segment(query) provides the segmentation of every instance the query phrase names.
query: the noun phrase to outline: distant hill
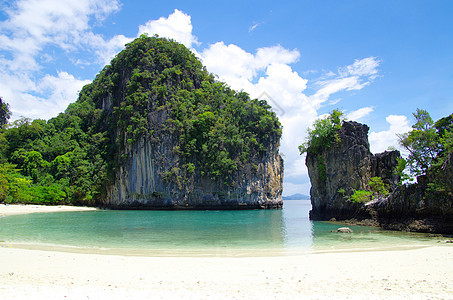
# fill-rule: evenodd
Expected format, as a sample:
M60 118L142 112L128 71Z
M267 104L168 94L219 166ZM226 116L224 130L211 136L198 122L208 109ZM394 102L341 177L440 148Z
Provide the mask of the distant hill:
M282 196L283 200L310 200L310 196L302 194L296 193L298 194L295 194L287 196Z

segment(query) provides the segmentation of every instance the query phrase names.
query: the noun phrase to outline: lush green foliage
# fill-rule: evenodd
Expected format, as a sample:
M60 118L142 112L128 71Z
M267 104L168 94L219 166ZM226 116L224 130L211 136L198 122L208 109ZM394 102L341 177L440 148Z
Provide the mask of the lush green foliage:
M8 194L11 199L2 199L3 201L14 202L41 203L55 204L59 203L92 204L93 191L99 190L102 183L101 179L105 177L105 163L100 156L99 149L96 149L96 135L91 136L78 127L80 121L76 118L64 126L59 122L68 117L65 113L48 121L22 119L9 124L7 129L0 135L5 141L1 151L5 168L1 171L4 176L8 176L10 185L17 186L18 180L22 183L27 179L27 184L20 185L21 194L16 193L14 187Z
M301 145L299 147L300 154L303 154L307 152L314 153L318 153L322 149L329 148L334 141L339 141L338 131L341 127L343 119L344 120L342 111L337 110L333 110L331 114L324 118L318 119L314 122L313 127L308 129L308 135L305 142Z
M355 203L358 203L367 202L371 200L372 192L363 190L357 190L350 196L349 200Z
M377 196L378 197L387 197L389 194L389 189L387 185L385 184L384 183L380 177L372 177L369 182L370 190L373 194L373 198Z
M426 173L432 162L436 157L439 150L438 147L438 139L437 132L432 119L426 110L417 109L417 112L413 114L416 119L416 123L412 126L413 130L410 132L400 136L400 143L405 149L409 151L409 155L408 160L411 172L416 175L420 175Z
M368 183L369 187L370 187L369 190L356 190L349 198L349 200L355 203L358 203L367 202L378 197L388 197L390 193L389 190L388 186L384 184L384 183L380 177L372 177Z
M398 184L401 186L402 185L407 181L411 180L411 176L408 174L406 172L407 161L403 158L397 158L397 165L395 169L395 172L398 176L399 180Z
M417 109L414 115L416 122L413 126L413 130L400 136L400 143L409 153L407 160L410 172L414 175L429 175L430 181L429 185L432 191L452 193L453 187L449 178L445 178L444 169L446 165L450 160L450 156L453 151L453 114L447 117L441 119L434 123L429 114L426 110Z
M278 143L281 135L281 126L277 118L264 100L251 100L246 93L233 91L223 83L216 81L213 75L208 73L197 58L183 45L157 37L142 36L130 44L97 75L96 80L82 88L77 102L70 104L65 112L48 121L22 119L9 124L5 130L0 132L0 174L3 181L0 201L67 203L91 205L104 196L107 186L113 181L118 165L127 160L126 149L144 139L154 143L160 143L164 137L172 139L173 151L179 159L161 174L167 181L176 183L182 188L191 176L196 174L231 184L233 172L244 167L250 160L260 157L272 143Z

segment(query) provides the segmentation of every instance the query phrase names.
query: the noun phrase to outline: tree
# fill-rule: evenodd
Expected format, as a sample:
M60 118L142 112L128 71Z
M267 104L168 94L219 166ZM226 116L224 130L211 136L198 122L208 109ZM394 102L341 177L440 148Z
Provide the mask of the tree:
M4 127L3 126L7 124L8 121L11 116L11 113L9 108L9 104L3 101L3 100L0 96L0 129Z
M430 167L432 163L436 158L440 150L439 137L433 121L429 114L426 110L417 109L416 113L413 114L417 122L412 126L413 130L405 134L399 135L401 145L409 152L408 161L411 174L418 175L426 174L426 172Z
M342 111L337 110L333 110L331 114L324 118L315 120L313 127L308 129L308 135L305 142L301 145L299 147L300 154L303 154L307 152L316 153L323 148L328 148L333 141L339 141L338 131L341 127L343 120L344 120Z
M453 193L453 182L448 172L449 166L452 162L453 150L453 114L441 119L434 123L427 111L418 109L414 116L417 122L412 126L413 130L400 136L400 143L409 153L407 160L410 172L415 176L426 175L429 180L429 190L434 192ZM398 173L403 175L404 164L399 162Z

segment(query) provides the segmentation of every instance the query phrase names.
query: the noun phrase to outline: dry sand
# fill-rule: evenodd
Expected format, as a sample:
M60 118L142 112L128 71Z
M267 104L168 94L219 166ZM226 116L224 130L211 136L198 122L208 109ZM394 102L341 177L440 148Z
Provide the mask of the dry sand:
M8 248L0 248L0 299L209 299L401 299L453 299L453 244L443 244L437 247L398 251L329 253L288 256L235 258L227 257L135 257L111 255L83 254ZM5 214L0 208L0 214Z
M54 206L32 205L10 205L0 204L0 217L4 216L34 213L61 212L66 211L85 211L96 210L96 208L88 207L63 206Z

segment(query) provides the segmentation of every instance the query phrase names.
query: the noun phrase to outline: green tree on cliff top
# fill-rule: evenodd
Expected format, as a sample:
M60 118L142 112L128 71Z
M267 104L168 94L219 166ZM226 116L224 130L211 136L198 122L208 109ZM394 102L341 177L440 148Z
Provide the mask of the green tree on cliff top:
M412 126L413 130L400 136L400 143L409 153L407 160L407 164L411 173L416 176L427 175L428 179L428 190L432 192L453 195L453 181L451 177L451 171L447 171L451 168L453 153L453 114L447 117L441 119L434 123L429 114L426 110L417 109L416 113L413 114L417 122Z
M426 174L431 167L443 162L450 152L453 151L453 120L452 115L442 119L434 123L428 112L422 109L417 109L416 113L413 114L417 122L412 126L413 130L407 133L400 135L400 143L409 153L408 159L407 159L411 173L418 176L419 175Z
M305 142L300 145L299 148L300 154L309 153L318 153L321 149L330 147L332 142L339 140L338 131L341 127L342 123L344 119L343 112L337 110L333 110L327 117L315 120L313 126L307 130L308 135Z

